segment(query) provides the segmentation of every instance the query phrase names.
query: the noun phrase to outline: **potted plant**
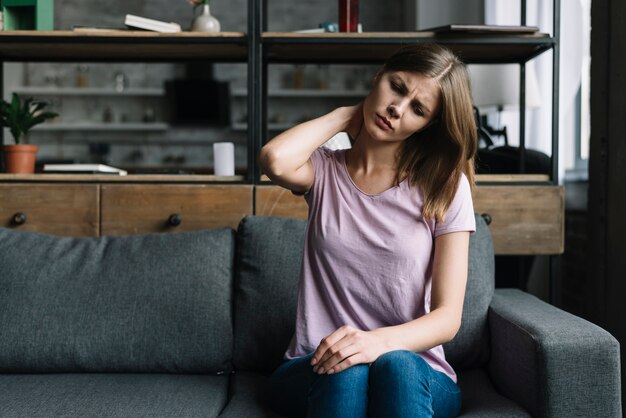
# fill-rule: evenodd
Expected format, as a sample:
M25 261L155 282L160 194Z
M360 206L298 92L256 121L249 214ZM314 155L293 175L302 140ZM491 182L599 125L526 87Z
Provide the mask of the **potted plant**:
M35 101L32 97L21 100L18 94L13 93L11 103L4 100L0 101L0 123L2 127L8 127L14 139L15 145L4 145L3 150L5 161L6 173L33 173L35 165L35 156L38 149L38 145L26 144L21 144L20 142L24 135L34 126L59 115L53 112L44 112L44 108L47 106L46 102Z

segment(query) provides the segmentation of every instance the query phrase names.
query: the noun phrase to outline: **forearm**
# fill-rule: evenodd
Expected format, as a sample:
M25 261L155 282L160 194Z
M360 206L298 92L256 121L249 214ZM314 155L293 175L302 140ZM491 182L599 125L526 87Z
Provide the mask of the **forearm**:
M304 165L316 149L337 133L345 129L351 115L347 108L338 108L329 113L291 128L275 137L262 148L260 155L260 162L266 174L271 177L275 176L279 177L285 173L294 172Z
M459 321L454 320L455 314L446 308L442 307L412 321L399 325L379 328L372 331L383 338L390 350L406 350L414 352L422 352L451 340L456 334L459 328Z

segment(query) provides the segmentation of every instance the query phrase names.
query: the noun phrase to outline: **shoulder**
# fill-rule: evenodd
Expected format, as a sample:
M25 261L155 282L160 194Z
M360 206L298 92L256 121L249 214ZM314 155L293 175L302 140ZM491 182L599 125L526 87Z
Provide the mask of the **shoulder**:
M343 150L332 150L322 146L315 150L311 156L311 160L313 164L314 168L336 162L340 160L341 154Z
M468 179L465 173L461 173L457 187L456 194L457 195L461 193L462 194L470 194L471 196L471 190L472 188Z

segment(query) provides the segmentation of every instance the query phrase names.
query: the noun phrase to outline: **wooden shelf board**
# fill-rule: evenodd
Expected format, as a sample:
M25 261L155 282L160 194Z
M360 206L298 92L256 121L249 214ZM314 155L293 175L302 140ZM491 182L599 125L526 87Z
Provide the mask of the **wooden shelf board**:
M117 131L163 131L169 129L170 125L167 123L153 122L155 123L128 123L112 123L88 122L78 123L56 123L45 123L32 128L33 131Z
M9 61L57 61L76 62L99 61L123 61L130 62L211 60L247 62L248 47L246 34L241 32L221 32L216 34L192 32L184 32L169 34L145 31L113 31L76 32L72 31L0 31L0 60Z
M90 96L94 95L101 96L133 97L138 96L154 96L158 97L165 95L165 89L156 87L150 88L127 88L122 91L117 91L112 87L67 87L45 86L13 86L10 91L22 94L54 96Z
M240 182L244 181L244 176L239 175L233 176L195 175L175 175L147 174L143 175L135 174L130 174L125 176L101 174L10 174L2 173L0 176L0 181L9 181L13 182L17 181L32 182L30 181L45 182L115 182L129 183L136 182L141 183L146 182L169 183L167 182L200 183L225 182Z
M267 45L269 61L277 63L282 62L292 62L381 63L402 45L412 42L435 42L448 46L467 63L509 63L523 62L551 48L555 41L546 34L520 35L487 34L483 35L437 35L433 32L398 32L342 33L327 33L305 34L299 33L265 32L262 36L263 43Z

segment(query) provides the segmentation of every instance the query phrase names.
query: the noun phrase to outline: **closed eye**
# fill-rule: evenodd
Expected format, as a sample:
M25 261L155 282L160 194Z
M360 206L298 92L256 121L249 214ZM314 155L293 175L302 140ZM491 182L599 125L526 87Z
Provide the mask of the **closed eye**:
M419 105L414 105L413 108L414 113L421 117L425 116L425 114L423 110Z
M390 82L392 89L393 90L399 94L402 94L403 92L403 88L398 83L391 81L393 82Z

